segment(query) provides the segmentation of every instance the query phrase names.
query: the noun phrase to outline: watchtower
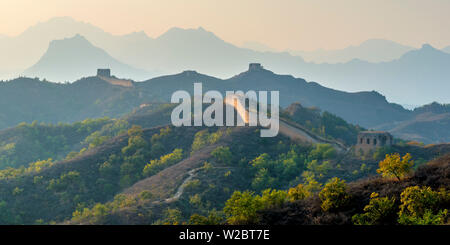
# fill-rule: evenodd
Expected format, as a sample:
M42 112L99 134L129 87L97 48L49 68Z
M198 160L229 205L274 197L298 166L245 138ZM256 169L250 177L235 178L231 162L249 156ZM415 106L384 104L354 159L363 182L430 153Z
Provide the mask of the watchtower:
M250 63L249 66L249 71L253 71L262 70L263 68L263 66L259 63Z
M376 148L385 146L389 146L393 144L393 138L391 134L387 132L383 131L363 131L358 133L357 139L357 143L355 147L356 152L361 152L361 151L365 154L376 149Z
M97 69L97 76L109 77L111 76L111 72L110 69Z

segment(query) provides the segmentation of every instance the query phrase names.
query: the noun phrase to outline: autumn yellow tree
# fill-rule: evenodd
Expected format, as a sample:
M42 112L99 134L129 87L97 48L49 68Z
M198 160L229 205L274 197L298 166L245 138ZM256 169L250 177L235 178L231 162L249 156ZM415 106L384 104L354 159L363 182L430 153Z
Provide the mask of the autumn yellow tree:
M392 154L387 154L384 160L379 163L379 169L377 169L377 173L381 173L383 177L394 177L398 179L399 180L403 177L410 172L415 162L411 160L411 156L409 153L405 154L402 158L399 153L394 153Z
M319 198L321 199L322 203L321 207L323 211L327 211L340 208L344 206L349 202L350 196L347 192L347 186L344 180L334 177L329 181L319 193Z

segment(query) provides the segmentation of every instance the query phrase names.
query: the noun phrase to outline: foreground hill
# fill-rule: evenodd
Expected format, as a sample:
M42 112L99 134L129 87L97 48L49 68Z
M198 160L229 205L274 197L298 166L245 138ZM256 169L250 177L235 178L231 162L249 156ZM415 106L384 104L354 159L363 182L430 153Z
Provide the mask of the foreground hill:
M280 225L300 225L323 224L352 224L352 216L358 213L361 213L365 205L369 204L371 194L375 192L384 197L394 198L396 207L400 204L400 195L407 187L416 186L423 186L430 187L434 190L441 188L450 189L450 155L448 154L420 167L410 176L400 181L378 177L357 181L349 184L347 192L351 195L350 203L339 210L326 212L321 209L321 201L317 195L307 199L262 212L262 219L261 224ZM395 224L398 217L398 208L380 220L381 224ZM450 199L446 199L439 208L450 208ZM426 208L426 204L421 208Z
M258 194L267 188L284 189L295 186L306 178L316 178L322 183L326 182L333 175L350 181L374 174L378 162L373 160L366 160L364 165L360 159L342 155L314 157L315 151L324 152L315 147L311 148L290 143L290 148L282 136L274 140L281 141L275 149L272 140L263 144L250 128L240 128L232 131L215 143L196 151L186 158L156 174L142 180L124 190L111 201L104 203L97 203L89 209L85 209L75 213L69 224L173 224L187 222L193 222L192 217L203 215L214 219L207 222L225 222L221 212L230 196L237 191L251 191ZM435 177L440 178L443 170L439 170L425 182L434 188L441 185L441 180L436 181ZM417 149L417 153L421 152L429 159L440 154L438 149ZM322 169L313 167L314 158L322 164ZM278 220L263 220L264 225L272 222L278 224ZM310 182L306 181L311 188L319 183ZM449 146L444 146L444 152L449 152ZM295 171L302 172L301 176L296 177ZM227 149L234 154L226 156ZM290 149L286 156L281 152ZM297 154L307 154L306 158ZM399 152L405 152L397 148ZM326 164L330 164L327 170Z
M258 193L268 188L285 189L303 182L314 183L325 183L332 175L351 181L374 174L378 160L375 155L363 161L353 156L352 152L339 152L329 144L310 144L281 134L273 138L260 138L258 127L223 127L219 128L156 126L167 124L173 105L146 105L119 120L101 119L66 125L22 125L18 128L4 131L4 135L18 135L24 139L45 142L48 152L36 151L44 157L52 156L54 160L37 159L28 165L0 170L0 224L36 224L60 222L99 224L151 224L168 223L174 213L178 221L186 221L195 213L204 215L223 208L226 200L237 190L252 190ZM292 106L285 113L313 135L326 138L331 142L337 138L344 142L358 131L357 127L342 122L340 118L322 115L311 109L302 108L297 104ZM411 152L419 164L450 150L445 146L434 146L428 147L406 146L390 150L401 153ZM6 136L7 141L23 148L37 149L41 144L24 143ZM297 119L297 113L310 113L311 124ZM82 141L76 144L76 137L63 144L63 138L76 133ZM25 153L16 151L6 155L11 159ZM71 151L65 157L56 157L66 153L70 147ZM317 133L313 132L315 128L323 128ZM53 149L57 144L63 147ZM144 125L144 129L135 124Z

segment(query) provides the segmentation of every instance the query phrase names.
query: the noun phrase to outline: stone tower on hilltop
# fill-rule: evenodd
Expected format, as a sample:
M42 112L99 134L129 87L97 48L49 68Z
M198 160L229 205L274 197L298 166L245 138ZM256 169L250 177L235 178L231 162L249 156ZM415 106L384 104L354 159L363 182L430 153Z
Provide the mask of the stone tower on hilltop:
M249 66L249 71L256 71L263 70L263 66L259 63L250 63Z
M393 138L391 134L387 132L383 131L363 131L358 133L357 142L355 149L356 153L361 153L366 154L372 151L376 150L376 148L385 146L389 146L393 144Z
M109 69L97 69L97 76L107 77L111 77L111 70Z

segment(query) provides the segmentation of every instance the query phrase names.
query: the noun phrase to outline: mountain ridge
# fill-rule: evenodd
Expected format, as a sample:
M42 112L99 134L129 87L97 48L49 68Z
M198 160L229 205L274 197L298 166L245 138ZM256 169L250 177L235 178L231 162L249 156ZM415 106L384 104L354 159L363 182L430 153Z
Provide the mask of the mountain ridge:
M375 90L385 95L389 101L404 104L420 105L433 102L448 103L450 99L446 93L447 80L450 76L448 69L443 69L450 65L450 54L441 51L437 52L431 52L423 47L417 52L413 49L398 59L387 62L372 63L358 59L353 59L346 63L330 64L318 64L307 62L299 56L294 56L286 52L258 52L250 49L240 48L223 40L214 34L202 28L192 29L173 28L169 31L155 38L150 38L143 31L122 36L115 36L95 28L88 24L71 20L62 20L58 28L54 30L61 38L71 32L81 33L93 44L107 51L111 56L120 61L134 67L151 71L156 71L155 75L172 74L184 70L195 70L222 78L228 78L242 71L248 63L257 62L262 63L271 70L275 70L279 73L289 74L322 84L328 87L352 92L357 91ZM11 58L4 64L0 64L5 71L13 71L15 60L23 61L28 60L28 67L35 63L41 57L44 50L44 41L48 42L54 39L48 36L31 41L19 35L19 37L2 39L0 47ZM72 28L67 23L74 23L82 27ZM417 96L408 95L421 91ZM168 38L174 35L178 38ZM4 43L6 39L12 41ZM431 81L425 85L424 81Z

